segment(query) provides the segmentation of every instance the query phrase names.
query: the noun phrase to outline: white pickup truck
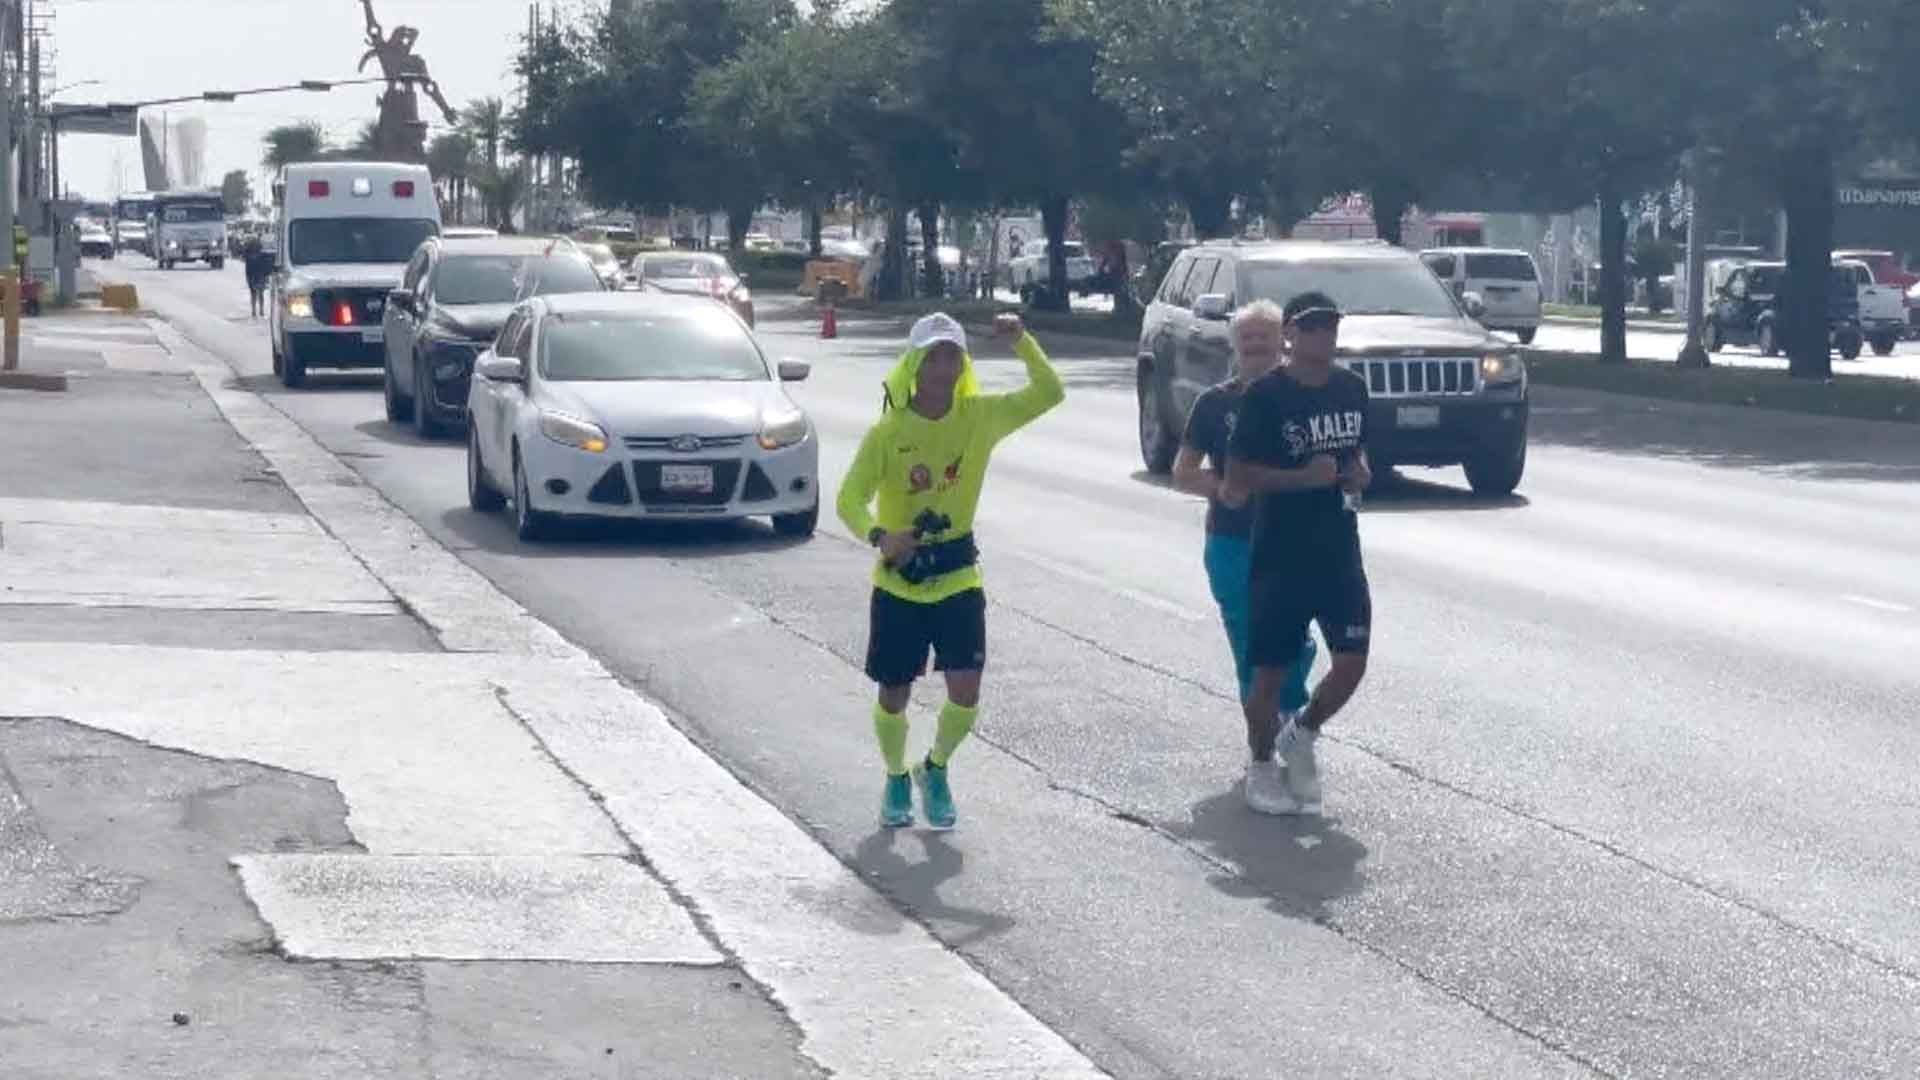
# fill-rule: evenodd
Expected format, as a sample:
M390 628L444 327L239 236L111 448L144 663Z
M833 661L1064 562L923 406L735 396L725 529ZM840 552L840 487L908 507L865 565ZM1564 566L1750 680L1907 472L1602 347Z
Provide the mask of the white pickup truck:
M1838 259L1833 265L1852 275L1858 289L1859 317L1863 334L1877 356L1890 355L1907 330L1906 297L1898 286L1877 284L1870 266L1864 260Z
M1031 302L1031 293L1046 286L1050 272L1045 242L1034 242L1023 253L1010 261L1007 268L1011 286L1027 302ZM1082 242L1069 240L1063 242L1066 258L1067 282L1069 289L1087 295L1096 271L1094 263Z

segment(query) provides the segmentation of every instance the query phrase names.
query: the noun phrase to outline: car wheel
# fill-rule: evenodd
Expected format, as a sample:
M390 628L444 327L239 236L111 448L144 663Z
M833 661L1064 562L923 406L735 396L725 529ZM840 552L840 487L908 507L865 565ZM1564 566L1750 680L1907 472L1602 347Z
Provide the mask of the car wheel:
M422 359L416 355L414 359L414 391L412 403L413 422L417 434L422 440L438 438L445 428L432 414L430 390L427 384L428 375Z
M535 542L545 538L550 532L550 517L532 508L528 483L522 461L516 446L513 457L514 503L517 536L520 540L526 542Z
M383 365L383 388L386 416L390 423L399 424L412 419L414 403L412 399L400 393L390 365Z
M1486 497L1504 497L1516 490L1524 473L1526 461L1526 442L1523 436L1512 449L1470 460L1464 464L1467 480L1474 493Z
M281 351L278 373L284 386L290 389L298 388L304 384L306 373L305 364L290 345Z
M1532 345L1537 335L1537 328L1524 328L1516 331L1517 339L1524 345Z
M1846 360L1853 360L1858 358L1863 348L1863 340L1857 335L1850 334L1841 337L1838 343L1838 350L1842 358Z
M819 504L817 500L808 510L796 513L772 516L772 524L777 534L784 537L794 537L801 538L810 537L816 532L819 515Z
M210 265L213 270L218 271L222 270L225 262L224 258L217 257L210 260Z
M1178 449L1178 442L1165 419L1166 411L1163 393L1150 365L1141 364L1137 378L1137 395L1139 419L1139 436L1142 461L1150 474L1165 475L1171 471Z
M486 474L476 431L470 427L467 445L467 472L469 503L472 510L479 513L494 513L502 509L506 501L505 497L493 487Z
M1877 356L1888 356L1895 350L1898 341L1897 337L1890 335L1877 335L1871 341L1872 349Z
M1702 329L1702 345L1708 353L1720 353L1724 343L1719 329L1716 322L1708 321Z
M1758 344L1761 355L1769 357L1775 357L1780 353L1773 323L1769 321L1761 324L1758 334Z

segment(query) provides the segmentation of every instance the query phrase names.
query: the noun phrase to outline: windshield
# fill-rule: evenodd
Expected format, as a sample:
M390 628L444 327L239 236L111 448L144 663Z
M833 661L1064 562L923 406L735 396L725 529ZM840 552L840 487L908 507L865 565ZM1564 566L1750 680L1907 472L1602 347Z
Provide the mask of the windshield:
M730 267L722 260L711 257L681 257L677 258L648 258L642 262L642 276L649 278L706 278L730 274Z
M289 258L292 264L407 263L421 242L437 233L436 223L425 219L357 218L311 218L293 221L290 229Z
M1245 294L1237 299L1241 302L1266 298L1283 305L1296 294L1315 289L1329 294L1346 315L1397 315L1452 319L1462 317L1450 292L1419 259L1410 257L1404 260L1373 259L1346 261L1319 261L1308 263L1243 264L1240 271Z
M136 201L130 200L117 203L115 212L116 216L123 220L143 220L152 209L154 204L150 201Z
M644 381L667 380L766 381L770 378L766 363L748 333L731 317L718 309L657 314L596 314L548 317L541 328L540 369L542 376L553 381Z
M435 274L432 287L435 301L440 304L457 305L510 303L531 295L564 292L600 291L600 281L588 265L572 257L549 258L531 255L460 255L447 257Z
M158 211L162 223L195 223L218 222L224 220L224 207L218 203L176 203L166 205Z

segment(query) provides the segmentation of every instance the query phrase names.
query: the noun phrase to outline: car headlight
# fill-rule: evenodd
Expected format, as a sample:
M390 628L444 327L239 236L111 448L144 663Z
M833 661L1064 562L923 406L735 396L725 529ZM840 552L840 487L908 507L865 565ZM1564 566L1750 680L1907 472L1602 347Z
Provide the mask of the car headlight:
M542 434L552 441L591 453L604 453L608 446L606 432L595 424L557 412L543 411L540 416L540 429Z
M743 285L735 289L732 294L733 301L739 303L746 303L751 301L751 294L747 287Z
M290 317L301 318L311 318L313 314L310 294L302 292L287 292L283 298L287 313Z
M795 410L769 413L763 416L761 430L758 436L759 445L765 450L775 450L794 445L804 440L810 431L805 413Z
M1524 378L1525 372L1524 362L1517 353L1489 353L1481 360L1481 374L1484 382L1490 384L1503 384L1515 382Z
M441 381L450 381L457 378L463 374L466 365L461 359L443 359L437 362L434 369L436 378Z

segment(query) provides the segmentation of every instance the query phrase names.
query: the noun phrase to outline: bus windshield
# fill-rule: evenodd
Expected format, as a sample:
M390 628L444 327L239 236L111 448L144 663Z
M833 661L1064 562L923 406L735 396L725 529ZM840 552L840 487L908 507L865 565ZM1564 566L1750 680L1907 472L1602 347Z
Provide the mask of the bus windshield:
M220 202L213 200L185 202L168 201L160 205L157 211L162 223L194 223L217 222L224 220L224 207Z
M115 215L120 220L142 221L154 209L154 201L149 199L124 199L116 202Z

